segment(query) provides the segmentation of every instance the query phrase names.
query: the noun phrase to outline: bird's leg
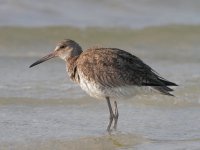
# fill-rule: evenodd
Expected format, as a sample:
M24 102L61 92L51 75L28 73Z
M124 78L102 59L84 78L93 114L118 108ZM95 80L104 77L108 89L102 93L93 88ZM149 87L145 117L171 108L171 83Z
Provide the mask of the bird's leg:
M110 118L109 123L107 129L108 132L112 131L110 129L110 128L112 124L114 116L112 108L109 97L106 97L107 102L110 114Z
M114 101L115 112L114 113L114 127L113 127L116 131L117 128L117 124L119 115L118 110L117 103L118 102Z

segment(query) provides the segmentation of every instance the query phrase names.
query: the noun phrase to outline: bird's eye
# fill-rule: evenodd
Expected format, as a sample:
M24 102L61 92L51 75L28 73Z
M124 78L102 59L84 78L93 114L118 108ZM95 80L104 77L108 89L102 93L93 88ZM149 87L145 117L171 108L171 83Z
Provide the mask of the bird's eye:
M65 48L65 45L61 45L60 47L61 49Z

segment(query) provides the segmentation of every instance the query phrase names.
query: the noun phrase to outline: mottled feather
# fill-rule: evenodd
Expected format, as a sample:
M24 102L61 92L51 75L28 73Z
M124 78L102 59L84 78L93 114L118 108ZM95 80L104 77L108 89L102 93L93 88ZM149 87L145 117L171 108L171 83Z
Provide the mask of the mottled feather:
M173 90L172 89L168 87L167 83L171 83L168 85L176 85L173 83L168 81L161 77L152 69L142 61L142 60L135 56L125 51L119 49L113 48L94 48L92 49L88 49L80 54L80 56L76 60L76 64L79 69L79 70L89 82L94 82L105 87L113 88L125 86L150 86L154 88L164 94L170 95L172 95L168 92Z

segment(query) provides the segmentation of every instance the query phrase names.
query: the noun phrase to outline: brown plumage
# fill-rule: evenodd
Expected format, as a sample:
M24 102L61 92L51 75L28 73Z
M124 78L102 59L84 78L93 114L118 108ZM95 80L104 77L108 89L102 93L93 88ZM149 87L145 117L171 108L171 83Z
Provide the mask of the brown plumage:
M119 49L113 48L97 48L95 49L88 49L82 53L81 54L77 60L76 63L77 68L79 68L80 72L82 72L88 81L94 81L103 86L114 87L130 85L143 86L151 86L156 89L158 90L163 94L172 95L168 92L173 90L166 86L170 86L175 85L175 84L168 81L159 76L158 74L141 60L137 57L129 53Z
M90 95L97 98L106 98L108 105L110 113L110 121L107 130L109 131L114 118L114 128L116 129L118 117L117 102L114 103L115 107L115 112L113 112L112 107L110 103L110 98L124 97L129 96L133 96L137 94L140 90L149 89L143 87L148 87L155 90L160 92L161 94L173 96L170 92L173 91L169 86L176 86L176 84L165 79L160 76L150 67L137 57L125 51L115 48L91 48L83 51L79 44L72 40L67 39L67 40L62 41L58 44L53 52L37 61L30 66L32 67L49 59L57 56L66 61L67 71L70 78L81 86L81 88L87 92Z

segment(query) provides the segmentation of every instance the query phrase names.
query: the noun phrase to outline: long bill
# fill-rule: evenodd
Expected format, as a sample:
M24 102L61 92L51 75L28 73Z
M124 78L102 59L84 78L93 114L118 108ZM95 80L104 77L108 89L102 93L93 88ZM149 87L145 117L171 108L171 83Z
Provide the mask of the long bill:
M30 68L37 65L50 59L56 57L55 52L53 52L43 57L35 62L28 67Z

